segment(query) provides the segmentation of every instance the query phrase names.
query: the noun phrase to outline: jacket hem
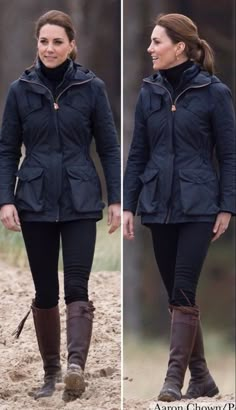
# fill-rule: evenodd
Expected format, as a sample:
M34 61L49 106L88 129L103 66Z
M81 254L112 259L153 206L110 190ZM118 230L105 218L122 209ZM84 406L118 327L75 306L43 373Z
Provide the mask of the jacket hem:
M49 222L53 223L63 222L67 222L75 220L91 219L95 219L97 221L101 220L103 217L103 212L102 212L80 213L69 216L61 217L57 220L54 216L31 213L27 211L26 213L22 212L19 214L20 220L24 221L33 222Z
M194 222L214 222L217 215L216 213L215 215L199 216L190 217L185 216L176 218L170 218L167 223L166 221L166 217L160 216L161 215L156 216L150 215L141 216L141 222L143 225L155 223L166 224L189 223Z

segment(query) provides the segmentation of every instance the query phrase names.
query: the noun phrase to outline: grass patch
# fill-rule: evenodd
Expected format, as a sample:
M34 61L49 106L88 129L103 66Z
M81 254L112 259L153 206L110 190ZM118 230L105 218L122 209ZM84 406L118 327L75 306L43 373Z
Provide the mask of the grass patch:
M136 336L128 331L124 331L124 356L131 357L139 357L147 354L151 355L157 352L169 351L169 338L159 338L153 339L144 338L140 336ZM207 329L203 329L204 339L204 345L208 356L213 357L226 353L230 354L235 355L235 348L234 343L229 343L227 338L223 332L214 332Z
M120 230L119 230L111 235L108 234L107 216L104 212L104 216L103 220L97 223L97 237L94 260L92 268L92 271L120 271ZM13 232L5 229L1 223L0 228L0 258L12 265L22 268L29 267L23 240L21 233ZM60 254L59 268L61 271L63 267L61 253Z

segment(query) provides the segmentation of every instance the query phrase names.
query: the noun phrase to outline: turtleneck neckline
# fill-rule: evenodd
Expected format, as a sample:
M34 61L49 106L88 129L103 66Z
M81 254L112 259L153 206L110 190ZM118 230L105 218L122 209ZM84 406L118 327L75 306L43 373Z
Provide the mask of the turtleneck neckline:
M50 81L59 83L60 82L61 82L64 76L64 75L68 68L70 63L70 59L66 59L63 63L58 66L54 68L50 68L46 67L40 59L39 60L40 68L43 75Z
M168 69L162 70L160 70L161 75L165 77L174 89L176 89L180 82L183 72L194 65L193 61L189 60Z

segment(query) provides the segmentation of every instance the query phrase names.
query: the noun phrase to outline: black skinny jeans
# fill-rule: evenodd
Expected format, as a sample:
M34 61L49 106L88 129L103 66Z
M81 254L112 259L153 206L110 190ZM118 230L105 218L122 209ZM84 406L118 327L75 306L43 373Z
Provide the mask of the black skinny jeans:
M88 282L92 265L94 253L96 237L96 221L87 219L67 222L50 223L46 222L27 222L21 221L22 232L24 240L35 287L35 307L47 309L58 305L59 295L58 265L60 242L61 236L63 261L64 269L64 295L66 304L76 301L88 301Z
M163 281L168 294L169 303L176 306L195 306L196 292L199 278L203 263L207 253L213 234L214 222L197 222L195 223L163 224L152 224L148 225L151 230L154 250L156 261Z

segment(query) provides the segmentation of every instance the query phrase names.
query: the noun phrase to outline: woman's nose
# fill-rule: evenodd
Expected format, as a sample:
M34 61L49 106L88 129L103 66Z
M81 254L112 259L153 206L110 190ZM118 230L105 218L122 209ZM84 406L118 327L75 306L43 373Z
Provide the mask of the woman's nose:
M151 43L147 49L147 52L149 53L153 52L152 51Z
M53 51L54 50L53 45L52 43L48 43L47 48L48 51Z

